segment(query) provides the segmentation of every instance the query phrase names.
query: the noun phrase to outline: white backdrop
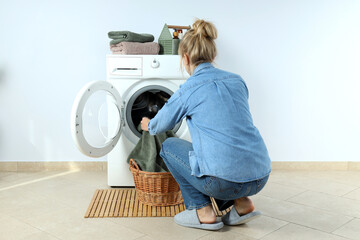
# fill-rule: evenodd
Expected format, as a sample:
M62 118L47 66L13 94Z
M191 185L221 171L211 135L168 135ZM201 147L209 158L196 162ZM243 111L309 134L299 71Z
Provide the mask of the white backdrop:
M360 161L359 143L360 127L360 0L311 0L203 1L183 0L176 3L169 1L144 1L98 0L80 1L64 0L60 1L20 0L8 1L0 0L0 161L99 161L84 156L76 149L71 137L69 121L73 101L80 88L86 83L93 80L105 80L105 55L110 53L107 31L118 30L152 33L157 40L164 24L191 25L195 17L212 21L218 29L218 56L216 63L218 67L240 74L247 83L250 93L250 105L255 124L263 135L273 161Z

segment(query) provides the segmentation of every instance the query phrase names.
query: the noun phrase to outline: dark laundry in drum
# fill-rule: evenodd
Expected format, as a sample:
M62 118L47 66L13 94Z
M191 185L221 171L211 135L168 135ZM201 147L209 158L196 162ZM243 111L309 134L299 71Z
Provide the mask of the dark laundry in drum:
M156 90L150 90L152 91L147 91L139 95L134 102L134 103L131 110L131 115L133 123L136 127L140 123L143 117L147 117L151 119L155 117L155 116L158 112L164 105L170 97L171 96L167 93L162 91Z

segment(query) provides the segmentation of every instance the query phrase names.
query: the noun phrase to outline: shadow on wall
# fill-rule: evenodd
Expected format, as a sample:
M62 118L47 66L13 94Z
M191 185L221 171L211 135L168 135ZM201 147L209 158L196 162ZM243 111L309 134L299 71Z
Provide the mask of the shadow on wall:
M0 126L0 145L1 149L3 145L4 147L3 138L3 130L1 124ZM0 161L4 160L3 159L2 160L0 156Z
M0 68L0 91L3 86L5 82L5 72L4 68ZM2 128L0 125L0 146L3 146L3 139Z
M0 68L0 86L2 86L5 82L5 69L4 68Z

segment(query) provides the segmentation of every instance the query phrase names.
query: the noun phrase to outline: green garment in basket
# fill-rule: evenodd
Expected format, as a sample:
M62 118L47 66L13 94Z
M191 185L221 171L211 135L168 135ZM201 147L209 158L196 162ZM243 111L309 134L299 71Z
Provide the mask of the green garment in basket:
M177 137L172 130L167 131L167 132L155 135L150 135L149 131L142 131L142 135L140 139L135 147L129 155L127 161L129 164L130 158L134 159L139 166L142 171L151 172L169 172L169 171L159 154L161 149L161 145L167 138L172 137ZM138 129L141 129L140 124Z
M108 33L108 37L112 39L114 39L110 41L110 45L114 45L118 43L126 41L127 42L138 42L142 43L147 42L152 42L154 41L154 37L152 34L148 34L144 33L140 34L129 31L111 31Z

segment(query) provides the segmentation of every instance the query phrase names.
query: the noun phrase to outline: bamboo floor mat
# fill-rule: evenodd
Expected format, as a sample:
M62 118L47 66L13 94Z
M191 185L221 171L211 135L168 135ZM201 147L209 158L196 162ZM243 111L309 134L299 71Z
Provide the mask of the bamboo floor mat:
M84 218L92 218L115 217L173 217L178 213L185 210L185 207L183 203L178 205L162 207L145 205L138 201L136 194L136 190L133 188L122 188L118 189L97 189L94 194L90 204L85 214ZM231 208L224 211L219 211L213 199L211 199L217 216L221 216L227 213Z

